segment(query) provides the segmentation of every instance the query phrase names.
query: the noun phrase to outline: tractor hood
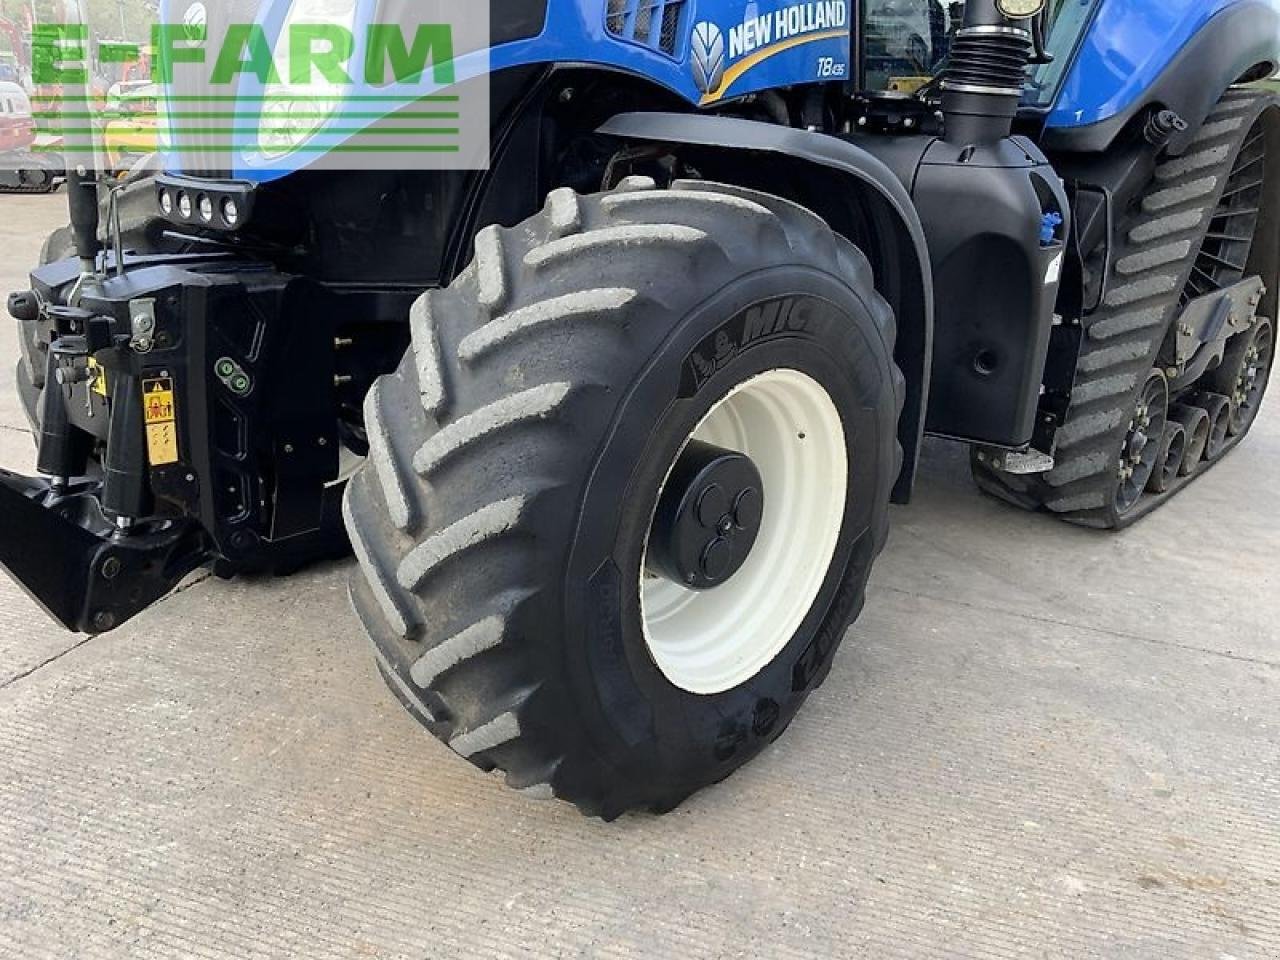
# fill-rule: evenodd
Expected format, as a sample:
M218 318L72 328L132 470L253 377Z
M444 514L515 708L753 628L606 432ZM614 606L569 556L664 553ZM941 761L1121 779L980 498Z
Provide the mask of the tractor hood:
M752 92L810 82L848 80L854 76L852 41L856 0L763 0L750 4L729 0L497 0L485 4L423 4L417 0L294 0L290 3L260 3L253 0L169 2L164 22L204 27L210 43L219 43L231 24L253 24L276 62L287 58L290 32L299 25L319 23L351 34L349 82L298 87L277 67L278 80L261 70L240 72L233 85L210 83L208 64L217 62L218 52L207 53L203 71L176 69L171 87L175 96L203 98L230 94L248 129L190 137L166 150L166 169L175 173L209 173L253 181L271 180L307 166L351 169L356 140L402 111L457 115L426 118L466 139L468 125L488 136L484 89L493 73L519 67L563 63L594 66L640 76L696 105L711 106ZM421 54L413 33L427 17L423 9L467 12L453 27L451 70L435 71L435 47L423 73L404 83L370 78L369 64L391 63L402 51ZM378 30L398 26L406 39L399 50L390 50ZM418 101L427 98L460 98L456 107L424 109ZM282 117L298 121L279 137ZM399 162L421 159L407 150Z

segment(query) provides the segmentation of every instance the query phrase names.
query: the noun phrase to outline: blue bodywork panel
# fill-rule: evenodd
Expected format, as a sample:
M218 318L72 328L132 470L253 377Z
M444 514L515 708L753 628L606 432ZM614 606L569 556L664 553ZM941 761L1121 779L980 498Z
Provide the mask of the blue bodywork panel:
M621 13L609 0L550 0L545 27L539 36L495 46L486 57L461 55L457 62L458 80L520 66L556 63L602 66L644 77L695 105L708 106L756 91L807 83L856 79L853 45L860 0L747 0L625 0ZM1262 2L1280 8L1280 0L1066 0L1088 10L1066 41L1050 89L1040 91L1050 128L1084 126L1108 119L1134 104L1195 34L1217 15L1240 4ZM291 164L254 168L248 143L234 175L259 182L274 179L306 164L315 154L296 156ZM289 6L288 0L264 3L259 18L268 36L276 36ZM378 0L359 0L357 28L373 20ZM262 92L251 76L242 83L240 94L251 97ZM312 139L328 146L345 138L325 134L322 129ZM179 17L187 0L166 0L166 8ZM353 98L369 93L371 88L357 84L349 89Z
M1188 42L1215 17L1242 5L1243 0L1102 0L1085 32L1046 121L1049 127L1075 127L1098 123L1120 114L1139 100ZM1269 0L1264 4L1280 11L1280 0ZM1280 51L1280 35L1271 46ZM1087 4L1090 0L1067 0Z
M689 0L681 4L670 0L627 0L622 27L615 32L607 27L606 0L550 0L546 29L540 37L493 49L493 69L533 63L578 62L616 67L644 76L695 103L706 105L759 90L817 81L846 79L852 76L851 33L856 4L848 0L823 0L797 3L791 0ZM662 10L668 5L679 10L672 52L661 50ZM648 22L647 33L637 30ZM654 12L640 17L642 9Z
M550 0L545 28L539 36L497 46L488 51L487 66L490 71L537 64L574 63L618 69L645 78L694 104L708 105L756 91L824 80L837 81L852 77L851 55L855 0L821 0L797 3L790 0L690 0L680 3L669 0L678 15L668 51L663 49L663 0L627 0L622 21L607 19L608 0ZM259 181L278 179L315 157L296 156L292 165L256 169L246 161L233 172L238 178ZM277 35L289 3L279 0L264 5L258 16L268 38ZM459 82L477 75L485 58L460 55L456 65ZM378 0L360 0L356 36L375 14ZM239 87L240 96L255 97L262 91L251 75ZM348 90L352 98L379 92L357 83ZM183 0L165 5L180 20ZM328 138L322 142L338 144L341 138ZM436 92L425 84L420 93ZM343 120L344 129L353 126L351 120ZM376 122L364 117L364 126Z

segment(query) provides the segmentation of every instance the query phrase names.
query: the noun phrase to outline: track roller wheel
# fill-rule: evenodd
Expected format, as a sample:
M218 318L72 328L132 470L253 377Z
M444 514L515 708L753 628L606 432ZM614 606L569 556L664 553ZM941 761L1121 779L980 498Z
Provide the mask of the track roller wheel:
M1122 446L1118 471L1119 483L1117 488L1115 506L1117 513L1122 516L1135 506L1163 461L1162 439L1168 418L1169 396L1168 383L1162 370L1153 370L1148 376L1141 393Z
M1182 477L1190 476L1198 471L1208 445L1211 425L1208 411L1200 407L1183 404L1174 404L1170 410L1170 420L1179 424L1184 430L1186 440L1184 454L1177 474Z
M1188 399L1191 403L1204 409L1208 413L1209 433L1204 456L1206 463L1216 461L1225 451L1229 437L1229 432L1232 415L1231 399L1226 395L1204 392L1196 392Z
M1187 436L1185 428L1178 422L1170 420L1166 425L1156 466L1146 487L1152 493L1162 493L1171 488L1179 475L1185 458L1187 446Z
M1274 357L1275 343L1274 323L1268 318L1258 318L1252 329L1233 338L1229 343L1222 363L1211 379L1211 389L1230 397L1231 413L1227 433L1232 438L1247 432L1258 415L1268 384Z

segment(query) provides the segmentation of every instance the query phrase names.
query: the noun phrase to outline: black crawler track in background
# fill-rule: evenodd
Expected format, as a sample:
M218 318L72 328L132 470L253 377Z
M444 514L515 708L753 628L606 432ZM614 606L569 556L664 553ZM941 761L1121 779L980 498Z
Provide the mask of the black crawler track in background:
M1238 153L1223 193L1214 212L1182 296L1183 305L1193 299L1233 285L1244 278L1261 211L1262 192L1267 174L1266 135L1264 130L1254 127Z
M1141 389L1184 302L1242 278L1262 204L1265 143L1260 117L1280 103L1272 93L1242 88L1228 91L1182 155L1162 160L1150 185L1117 227L1113 256L1113 281L1101 306L1083 320L1084 335L1068 414L1058 432L1055 469L1043 475L1018 476L993 470L974 451L973 477L983 491L1024 509L1049 511L1079 525L1105 529L1126 527L1166 501L1237 445L1244 435L1231 438L1213 458L1160 493L1147 493L1128 512L1117 511L1119 457ZM1198 383L1174 396L1174 403L1203 387Z

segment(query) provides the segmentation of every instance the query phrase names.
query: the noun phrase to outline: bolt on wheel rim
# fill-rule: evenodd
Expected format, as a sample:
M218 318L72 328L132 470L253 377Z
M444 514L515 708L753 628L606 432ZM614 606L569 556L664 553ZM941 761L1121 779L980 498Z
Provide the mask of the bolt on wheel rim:
M740 568L724 584L697 592L665 578L646 575L648 548L640 566L640 605L645 642L656 665L672 684L693 694L712 695L734 688L754 677L781 652L808 614L826 578L840 533L848 492L849 455L841 416L825 387L801 371L778 368L741 383L712 408L688 438L746 454L757 467L763 483L764 507L756 539Z
M1231 435L1238 435L1246 431L1258 414L1268 384L1274 353L1274 328L1269 320L1261 320L1254 329L1250 346L1245 355L1237 383L1236 394L1233 398L1233 414L1231 424Z
M1163 436L1168 417L1169 394L1167 381L1161 372L1155 371L1149 377L1144 387L1124 441L1118 471L1119 485L1116 495L1116 508L1119 513L1126 513L1135 506L1147 487L1156 468L1160 465Z

